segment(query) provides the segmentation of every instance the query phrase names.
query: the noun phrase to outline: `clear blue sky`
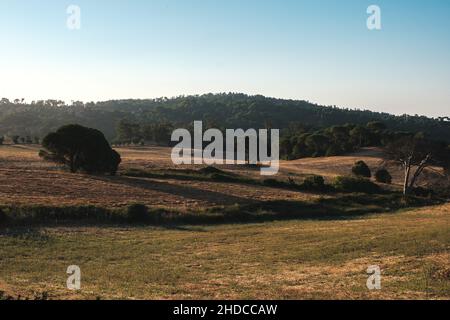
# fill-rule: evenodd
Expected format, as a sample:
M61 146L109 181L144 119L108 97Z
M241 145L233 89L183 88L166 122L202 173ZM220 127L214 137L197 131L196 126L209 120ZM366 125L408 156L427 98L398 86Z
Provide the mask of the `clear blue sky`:
M321 104L365 108L399 114L405 113L435 116L450 115L450 1L446 0L280 0L71 0L0 0L0 96L9 98L78 100L89 101L122 98L148 98L212 92L240 92L285 98L306 99ZM381 7L382 31L369 31L366 26L367 8L371 3ZM71 31L66 28L66 9L71 3L81 7L81 31Z

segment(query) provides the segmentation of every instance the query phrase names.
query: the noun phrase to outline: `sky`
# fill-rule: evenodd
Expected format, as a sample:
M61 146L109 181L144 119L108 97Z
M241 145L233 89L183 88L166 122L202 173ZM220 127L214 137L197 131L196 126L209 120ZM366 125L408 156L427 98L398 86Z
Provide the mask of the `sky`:
M0 97L23 98L27 101L47 99L94 101L116 99L170 97L180 95L227 92L238 92L282 98L306 100L324 105L375 110L399 114L405 113L432 116L450 116L450 0L181 0L0 0ZM368 30L366 22L369 16L366 9L371 5L378 5L381 11L381 30ZM80 7L80 30L72 30L67 27L69 5Z

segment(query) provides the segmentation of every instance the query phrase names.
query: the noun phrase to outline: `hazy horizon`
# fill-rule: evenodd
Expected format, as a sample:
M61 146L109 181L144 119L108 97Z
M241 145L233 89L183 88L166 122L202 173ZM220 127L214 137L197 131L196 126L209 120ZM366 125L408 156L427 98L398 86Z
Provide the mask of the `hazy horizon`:
M133 1L126 3L119 1L48 1L0 0L0 35L3 39L0 84L0 98L35 100L56 99L62 100L97 101L125 99L148 99L223 92L240 92L284 99L304 100L321 105L335 105L340 108L363 109L394 114L417 114L432 117L447 116L450 105L448 86L450 82L450 2L434 0L432 5L423 1L349 0L344 3L328 0L284 1L282 6L279 1L205 1L197 0ZM369 30L366 25L368 5L377 4L381 10L381 30ZM80 30L69 30L66 24L68 17L67 9L71 4L79 6L81 11Z

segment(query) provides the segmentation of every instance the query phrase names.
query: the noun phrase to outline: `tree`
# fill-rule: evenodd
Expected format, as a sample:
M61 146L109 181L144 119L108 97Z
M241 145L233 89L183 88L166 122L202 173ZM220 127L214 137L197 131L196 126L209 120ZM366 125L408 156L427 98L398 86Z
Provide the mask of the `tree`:
M444 162L443 166L445 175L448 177L450 176L450 157L448 157ZM450 155L450 144L448 147L447 145L446 151L445 151L447 155Z
M369 178L371 177L371 171L370 169L364 161L357 161L354 165L352 169L353 174L357 176Z
M367 128L371 130L376 132L380 132L387 129L385 124L379 121L372 121L368 123L367 124Z
M4 141L4 137L2 136L0 136L0 145L3 145Z
M377 182L388 184L391 184L392 180L392 176L390 174L387 169L383 168L379 169L378 169L375 174L375 178Z
M18 144L19 142L19 138L21 137L17 135L13 135L11 138L11 139L13 143L14 144Z
M353 141L353 144L359 148L365 146L367 146L369 140L370 132L366 127L360 126L356 126L350 131L350 135Z
M42 150L39 155L48 160L64 164L68 166L73 173L81 170L90 173L108 173L115 176L121 160L120 156L116 151L112 149L102 133L95 129L88 128L78 125L67 125L60 128L55 132L49 134L43 139L42 144L46 151Z
M325 135L321 134L312 134L305 139L305 143L307 148L311 152L313 157L323 156L326 153L329 142L328 138Z
M315 175L307 177L306 177L302 185L306 190L324 190L326 186L325 185L325 181L323 177L319 175Z
M142 126L141 133L141 137L145 140L154 142L158 144L169 146L171 138L171 134L174 128L168 123L160 123L158 124L147 124Z
M325 156L328 157L335 156L339 155L343 153L343 150L336 144L332 144L327 150Z
M0 104L5 105L10 104L10 103L9 99L5 98L3 98L0 100Z
M136 123L133 123L126 120L121 120L118 125L117 128L117 133L118 137L117 140L121 142L132 143L138 143L142 138L140 130L140 125Z
M389 158L393 160L402 166L404 170L404 176L403 191L404 195L408 195L414 187L419 177L423 172L425 168L432 165L443 167L445 170L450 158L449 153L444 143L429 140L419 136L410 135L406 135L395 140L386 146L385 150Z

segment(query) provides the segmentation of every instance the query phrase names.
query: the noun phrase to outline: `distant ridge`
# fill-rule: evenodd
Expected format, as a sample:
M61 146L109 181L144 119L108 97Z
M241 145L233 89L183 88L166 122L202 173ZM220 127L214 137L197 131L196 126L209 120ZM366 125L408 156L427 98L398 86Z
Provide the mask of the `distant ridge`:
M195 120L202 120L211 126L222 128L263 128L268 126L283 129L299 123L307 127L318 128L348 123L363 124L372 121L382 121L390 129L398 131L421 131L430 137L450 141L450 124L449 117L433 118L415 115L398 116L386 113L363 110L340 108L333 106L323 106L306 101L272 98L259 95L248 95L241 93L222 93L190 96L182 96L169 98L114 100L92 103L75 102L69 106L58 100L49 100L23 104L20 99L13 102L6 99L0 100L0 135L42 136L64 124L76 123L98 129L105 133L108 139L114 139L118 122L123 119L143 123L170 122L180 126L188 126Z

